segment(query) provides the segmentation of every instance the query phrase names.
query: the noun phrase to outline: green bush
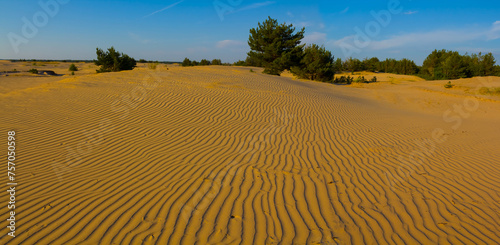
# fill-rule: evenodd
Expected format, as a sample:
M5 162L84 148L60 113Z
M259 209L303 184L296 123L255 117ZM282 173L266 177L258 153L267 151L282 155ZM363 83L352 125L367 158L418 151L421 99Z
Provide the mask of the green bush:
M377 82L377 78L375 75L370 81L370 83L374 83Z
M367 80L363 77L365 76L360 76L353 82L358 83L367 83Z
M77 71L78 71L78 68L73 64L71 64L69 68L69 71L74 71L72 72Z
M206 66L210 65L210 61L206 60L207 59L202 59L199 64L201 66Z
M443 86L446 88L453 88L454 86L451 82L450 80L448 83Z
M336 84L351 84L353 81L354 80L353 77L349 76L345 77L346 76L342 76L340 77L336 77L332 82Z
M29 69L31 70L27 71L33 74L38 74L38 70L33 68L34 69Z
M186 57L182 63L183 68L184 67L188 66L192 66L192 62Z
M222 61L219 59L213 59L211 63L211 65L222 65Z
M74 70L73 72L72 70L71 75L75 75Z
M115 72L123 70L133 70L136 66L136 60L125 54L117 52L114 47L110 47L106 52L96 47L97 60L94 60L95 65L101 66L99 70L97 70L98 73L105 72Z

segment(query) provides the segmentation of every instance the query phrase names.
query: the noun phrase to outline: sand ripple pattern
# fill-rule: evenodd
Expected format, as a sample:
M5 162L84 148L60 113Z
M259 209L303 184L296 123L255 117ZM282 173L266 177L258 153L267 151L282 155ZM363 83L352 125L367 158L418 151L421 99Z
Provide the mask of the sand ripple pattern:
M413 161L409 160L412 152L422 146L418 142L429 137L432 129L443 125L442 119L390 109L376 102L349 95L350 88L251 73L245 68L221 67L172 68L168 71L153 72L142 69L114 74L102 74L61 81L42 88L0 96L3 107L2 133L13 128L18 132L19 177L17 238L9 239L5 228L0 236L0 244L436 244L500 244L500 141L498 136L451 134L448 141ZM0 203L7 203L7 195L0 195ZM2 208L2 217L7 217L6 208ZM142 87L146 83L156 86Z

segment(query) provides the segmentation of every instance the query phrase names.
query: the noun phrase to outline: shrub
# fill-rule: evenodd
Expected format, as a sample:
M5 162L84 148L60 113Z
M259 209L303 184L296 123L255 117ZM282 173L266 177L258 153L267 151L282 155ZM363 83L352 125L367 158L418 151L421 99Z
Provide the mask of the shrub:
M252 73L254 73L256 72L252 69L250 69L251 74Z
M186 67L187 66L192 66L192 62L187 58L186 57L182 63L182 66Z
M191 62L192 66L198 66L199 64L199 62L194 60L194 61Z
M199 64L201 66L206 66L210 65L210 61L206 60L207 59L202 59Z
M241 60L238 61L232 64L235 66L246 66L246 62Z
M450 80L448 83L444 85L444 88L452 88L454 86L451 82Z
M222 65L222 63L220 59L213 59L211 63L211 65Z
M148 62L144 59L141 59L137 62L142 63L146 63Z
M115 72L123 70L133 70L136 66L136 60L132 58L125 54L117 52L114 47L110 47L106 52L96 47L97 60L94 60L95 65L101 66L99 70L97 70L98 73L105 72Z
M33 68L34 69L29 69L31 70L27 71L33 74L38 74L38 70Z
M370 81L370 83L374 83L377 82L377 78L375 75Z
M74 70L73 72L72 70L71 75L75 75Z
M365 76L360 76L353 82L358 83L367 83L367 80L363 77Z
M159 64L159 63L157 60L156 62L148 63L148 68L154 70L156 69Z
M341 78L337 77L333 80L333 83L338 84L351 84L353 81L354 80L353 77L347 76L348 77L343 76L339 77Z
M69 71L74 71L72 72L77 71L78 71L78 68L73 64L71 64L69 68Z

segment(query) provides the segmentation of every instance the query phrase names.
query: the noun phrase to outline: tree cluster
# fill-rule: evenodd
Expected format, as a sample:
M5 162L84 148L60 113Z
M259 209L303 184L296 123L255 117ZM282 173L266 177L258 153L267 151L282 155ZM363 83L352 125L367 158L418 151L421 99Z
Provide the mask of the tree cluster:
M115 50L113 46L106 51L101 50L103 49L96 48L97 60L94 60L95 65L100 66L100 70L97 70L98 73L105 72L115 72L123 70L133 70L136 66L136 60L132 58L126 54L120 53Z
M450 79L467 78L477 76L483 76L500 75L498 72L498 66L495 66L496 61L491 52L483 55L482 53L469 55L468 54L462 55L455 51L450 51L442 49L444 50L434 50L424 61L420 74L423 78L435 80Z
M199 62L194 60L193 61L189 60L191 59L185 58L181 65L185 67L190 66L200 66L217 65L222 65L222 61L219 59L213 59L212 61L206 60L208 59L203 59Z

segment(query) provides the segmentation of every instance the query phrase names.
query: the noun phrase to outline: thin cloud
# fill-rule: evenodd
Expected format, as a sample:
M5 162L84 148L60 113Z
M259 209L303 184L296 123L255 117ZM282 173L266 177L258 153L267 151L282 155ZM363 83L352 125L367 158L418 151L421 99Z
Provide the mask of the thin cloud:
M145 18L149 17L153 15L169 9L176 6L177 5L183 2L184 1L186 0L182 0L180 1L179 1L168 6L164 8L151 13L143 17L144 18Z
M302 41L302 43L312 44L314 43L319 44L323 44L325 43L327 39L327 35L326 33L314 32L312 34L306 35Z
M418 11L406 11L408 12L404 12L403 14L408 15L412 15L418 13Z
M340 14L343 14L349 11L350 7L346 7L345 9L340 12Z
M367 46L360 48L366 48L372 50L383 50L394 49L403 47L434 46L461 43L469 41L486 41L500 39L500 21L495 21L489 29L472 29L450 30L437 30L428 32L406 33L408 34L396 35L383 40L373 40L373 38L368 43L365 39L360 38L355 35L347 36L339 40L334 40L327 43L339 47L347 45L358 48L355 44L356 39L363 43L367 43Z
M127 33L129 34L129 35L133 40L142 44L147 44L151 43L151 40L147 39L144 39L139 36L136 34L132 32Z
M241 41L235 40L223 40L218 42L217 41L216 47L219 48L241 48L245 46L247 44Z
M267 1L265 2L255 3L241 8L239 9L234 10L227 13L227 14L231 14L243 11L245 11L259 8L271 5L277 3L274 1Z

